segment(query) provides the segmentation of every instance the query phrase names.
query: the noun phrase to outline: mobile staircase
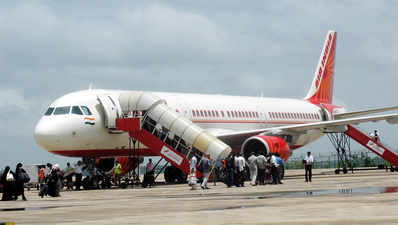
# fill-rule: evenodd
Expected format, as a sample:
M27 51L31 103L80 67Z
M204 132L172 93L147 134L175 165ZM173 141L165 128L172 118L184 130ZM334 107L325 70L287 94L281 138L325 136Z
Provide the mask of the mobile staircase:
M144 92L126 92L119 95L120 110L122 111L116 119L115 125L112 129L128 132L130 137L144 144L152 153L160 156L173 165L181 170L186 174L189 174L189 159L194 155L200 159L201 155L205 154L209 154L211 159L215 161L220 158L225 158L230 154L231 148L220 140L193 123L174 109L169 108L165 101L152 93Z
M338 165L338 169L336 169L336 175L341 171L347 173L349 167L353 171L352 159L351 158L350 139L354 140L358 143L382 158L396 167L398 167L398 154L386 145L381 142L380 139L376 141L376 140L357 128L351 125L346 125L344 132L331 132L327 133L329 139L332 143L336 150L337 154Z

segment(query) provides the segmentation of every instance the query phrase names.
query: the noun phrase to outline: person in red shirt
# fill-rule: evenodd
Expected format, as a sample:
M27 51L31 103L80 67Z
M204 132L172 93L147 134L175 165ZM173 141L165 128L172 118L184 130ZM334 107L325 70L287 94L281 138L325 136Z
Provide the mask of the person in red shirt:
M44 166L39 166L38 176L39 180L39 184L43 184L45 181L45 174L46 170Z

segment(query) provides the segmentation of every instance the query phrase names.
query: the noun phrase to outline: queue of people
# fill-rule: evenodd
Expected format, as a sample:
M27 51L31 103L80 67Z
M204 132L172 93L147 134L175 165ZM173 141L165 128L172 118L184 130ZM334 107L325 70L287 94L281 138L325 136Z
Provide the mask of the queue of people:
M244 187L244 181L246 178L246 172L245 168L248 167L250 175L250 185L254 186L258 185L271 184L282 184L280 179L280 175L284 162L280 157L278 153L274 154L269 154L266 156L252 152L249 157L247 163L244 157L240 154L231 155L225 159L224 165L225 169L225 176L226 180L225 182L228 187L236 186L239 187Z
M22 196L22 200L25 201L27 200L24 193L24 184L28 182L30 180L29 176L23 168L23 167L22 163L18 163L16 167L15 172L11 170L10 166L6 166L2 173L0 178L0 182L3 186L3 190L2 199L0 200L4 201L17 200L19 196Z

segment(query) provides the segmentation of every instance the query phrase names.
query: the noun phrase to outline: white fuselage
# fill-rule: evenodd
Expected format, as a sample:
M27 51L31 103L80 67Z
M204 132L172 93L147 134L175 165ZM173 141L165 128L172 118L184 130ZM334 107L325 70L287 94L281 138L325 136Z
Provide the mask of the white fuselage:
M318 106L303 100L272 98L235 96L174 93L150 92L166 101L167 105L214 135L234 131L248 130L314 122L325 120L325 116ZM104 124L104 112L97 95L102 94L113 96L115 100L125 91L113 90L86 90L68 94L54 101L49 107L55 109L48 115L44 115L37 124L35 131L35 138L38 144L48 151L57 154L75 157L108 157L129 155L129 138L127 133L110 133ZM307 144L319 138L323 133L314 131L296 134L290 145L292 149L297 148ZM146 147L142 145L137 146L143 155L151 155L150 151L145 151ZM70 106L69 111L56 110L57 108ZM88 108L91 115L83 110L83 106ZM230 146L235 150L240 146ZM72 110L73 105L75 110Z

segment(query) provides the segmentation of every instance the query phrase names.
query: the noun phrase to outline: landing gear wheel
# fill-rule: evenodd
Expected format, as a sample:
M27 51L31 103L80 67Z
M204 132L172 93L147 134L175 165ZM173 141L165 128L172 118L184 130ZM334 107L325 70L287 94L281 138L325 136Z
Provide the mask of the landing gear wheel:
M339 174L340 173L340 169L336 169L335 172L335 174Z
M343 168L343 173L346 174L347 174L348 171L347 168Z

